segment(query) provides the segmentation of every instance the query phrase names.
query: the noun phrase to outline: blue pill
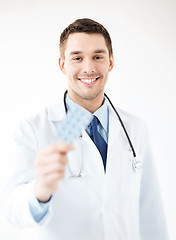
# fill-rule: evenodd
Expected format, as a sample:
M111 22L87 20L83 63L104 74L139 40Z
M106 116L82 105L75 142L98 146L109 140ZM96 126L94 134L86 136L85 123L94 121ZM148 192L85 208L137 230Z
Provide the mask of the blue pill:
M80 112L80 116L84 116L85 115L84 112Z
M62 125L61 130L65 130L65 126L63 126Z

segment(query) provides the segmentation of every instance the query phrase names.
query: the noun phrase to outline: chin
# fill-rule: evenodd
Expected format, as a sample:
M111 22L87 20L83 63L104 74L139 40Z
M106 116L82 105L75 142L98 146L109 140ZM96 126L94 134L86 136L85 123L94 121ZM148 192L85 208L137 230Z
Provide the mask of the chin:
M96 93L82 94L79 95L79 96L84 99L87 100L93 100L97 98L99 96L101 96L99 95L103 92L101 91L100 91ZM104 92L103 93L104 95Z

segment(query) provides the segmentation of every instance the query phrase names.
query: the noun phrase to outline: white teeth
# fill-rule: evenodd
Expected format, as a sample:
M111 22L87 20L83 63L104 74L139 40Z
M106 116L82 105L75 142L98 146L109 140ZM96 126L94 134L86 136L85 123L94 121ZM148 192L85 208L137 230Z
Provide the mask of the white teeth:
M96 79L97 78L93 79L80 79L82 82L91 83L95 81Z

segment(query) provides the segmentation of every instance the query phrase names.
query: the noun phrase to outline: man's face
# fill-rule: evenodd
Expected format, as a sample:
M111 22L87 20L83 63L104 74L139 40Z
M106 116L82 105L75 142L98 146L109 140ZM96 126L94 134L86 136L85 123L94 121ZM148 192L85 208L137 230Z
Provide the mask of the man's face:
M59 59L59 64L61 69L66 76L68 81L68 88L69 96L74 100L79 100L83 99L87 100L91 100L102 97L103 99L104 93L104 88L107 81L109 72L113 69L113 56L109 57L109 53L105 41L104 37L100 34L74 33L69 35L66 45L65 50L65 59Z

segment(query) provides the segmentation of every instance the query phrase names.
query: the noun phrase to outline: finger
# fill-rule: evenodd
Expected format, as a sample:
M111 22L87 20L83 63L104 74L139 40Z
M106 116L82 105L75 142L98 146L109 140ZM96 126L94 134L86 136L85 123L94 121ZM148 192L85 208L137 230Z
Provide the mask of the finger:
M43 156L44 155L50 154L54 152L60 152L61 154L65 154L69 151L74 149L74 146L70 144L62 143L58 143L60 144L53 144L48 146L40 152Z
M56 163L64 165L68 164L67 163L67 157L66 155L62 155L59 153L53 153L49 155L38 156L36 161L35 163L36 167L49 166Z
M38 170L38 174L41 175L47 175L55 173L61 173L65 171L66 165L64 165L60 163L54 163L54 164L46 166L42 168L39 168Z

